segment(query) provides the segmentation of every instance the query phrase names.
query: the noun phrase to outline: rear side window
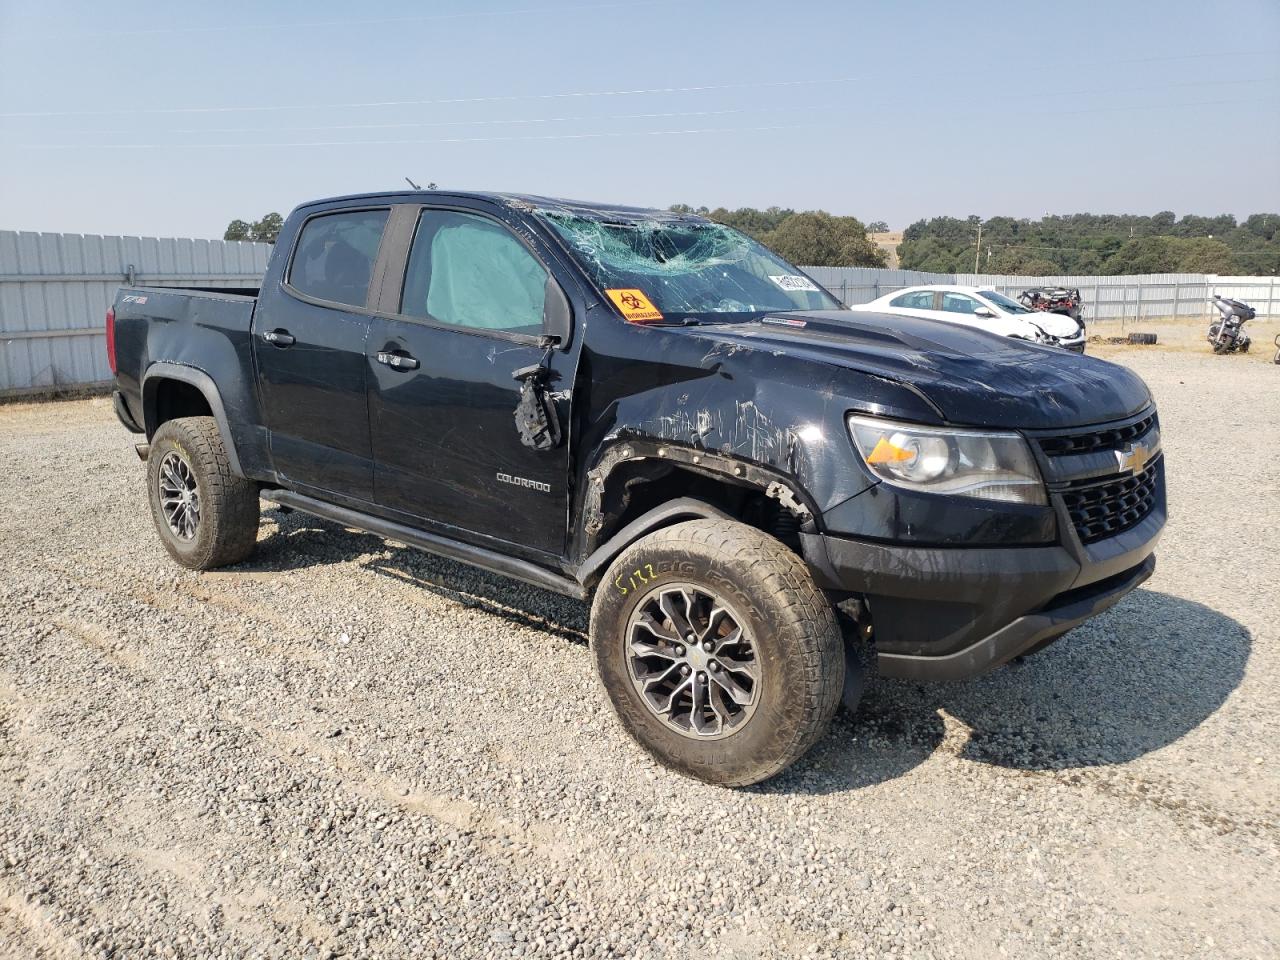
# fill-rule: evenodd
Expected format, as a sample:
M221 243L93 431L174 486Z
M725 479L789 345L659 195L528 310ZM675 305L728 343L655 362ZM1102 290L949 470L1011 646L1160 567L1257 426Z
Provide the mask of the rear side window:
M980 305L974 298L962 294L954 293L946 293L943 297L942 310L948 312L970 314L974 314Z
M446 210L425 210L421 213L410 253L402 295L401 314L473 330L492 331L538 336L542 331L544 299L548 273L539 261L505 226L478 215Z
M891 306L912 309L933 309L934 295L933 291L918 291L911 293L903 294L891 301Z
M290 268L289 284L298 291L313 298L359 307L365 307L374 265L389 211L385 209L344 212L314 217L305 223L298 239Z

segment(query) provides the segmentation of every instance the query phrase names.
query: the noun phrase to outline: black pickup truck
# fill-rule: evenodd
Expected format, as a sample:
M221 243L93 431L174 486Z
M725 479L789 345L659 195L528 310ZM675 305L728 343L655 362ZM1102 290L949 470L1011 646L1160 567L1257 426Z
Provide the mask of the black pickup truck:
M738 786L781 772L820 738L841 698L856 700L863 663L883 675L925 681L968 678L1040 648L1111 605L1150 576L1166 510L1157 414L1146 386L1134 373L1106 362L940 322L846 311L813 280L746 236L697 216L515 195L419 191L360 195L304 204L287 219L257 297L216 291L122 288L106 320L117 415L139 435L156 530L177 562L201 570L243 561L255 547L261 499L316 515L591 602L591 647L605 689L624 727L663 764L708 781Z

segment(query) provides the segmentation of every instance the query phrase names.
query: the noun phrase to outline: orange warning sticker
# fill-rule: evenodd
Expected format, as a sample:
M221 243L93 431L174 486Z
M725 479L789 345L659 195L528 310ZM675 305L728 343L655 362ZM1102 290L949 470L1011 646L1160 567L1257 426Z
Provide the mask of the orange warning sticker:
M606 293L615 304L628 322L644 323L662 320L664 315L653 305L642 291L637 289L606 289Z

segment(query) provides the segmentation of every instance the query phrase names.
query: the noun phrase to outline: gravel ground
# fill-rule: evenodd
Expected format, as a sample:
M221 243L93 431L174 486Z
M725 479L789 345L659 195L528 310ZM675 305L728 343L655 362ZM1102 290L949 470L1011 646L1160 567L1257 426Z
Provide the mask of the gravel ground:
M105 399L0 409L0 955L17 958L135 957L824 956L917 957L1275 957L1280 943L1276 710L1280 703L1280 485L1280 369L1248 358L1112 350L1146 376L1162 406L1172 513L1156 577L1119 606L1040 655L974 682L944 686L875 680L855 717L842 716L811 756L774 782L738 792L704 786L659 769L621 734L594 679L584 638L585 606L298 515L266 511L256 558L228 572L194 575L170 563L150 525L140 465Z

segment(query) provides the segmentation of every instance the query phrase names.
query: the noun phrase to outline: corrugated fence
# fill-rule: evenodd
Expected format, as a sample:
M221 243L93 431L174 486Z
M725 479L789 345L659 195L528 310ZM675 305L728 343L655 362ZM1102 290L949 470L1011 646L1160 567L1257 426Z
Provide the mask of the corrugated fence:
M270 245L238 242L0 231L0 396L95 385L110 379L102 338L105 313L120 285L130 282L156 286L246 288L258 287L270 254ZM1280 284L1275 277L1219 277L1195 274L1106 277L1083 276L1031 277L940 274L866 268L805 267L809 273L846 304L862 303L904 287L924 283L957 283L990 287L1013 297L1030 286L1061 285L1080 288L1086 307L1086 319L1128 322L1159 317L1208 317L1212 293L1247 300L1264 316L1280 316Z
M267 244L185 239L128 237L0 231L0 396L95 385L110 379L103 341L105 314L119 286L130 282L155 286L253 288L259 284L272 248Z
M1244 300L1257 309L1259 317L1280 316L1280 282L1274 277L1233 277L1197 274L1164 274L1117 276L1068 276L1032 277L1008 275L943 274L915 271L849 267L804 267L806 271L847 305L869 302L885 294L913 285L952 283L990 288L1014 298L1023 290L1039 286L1064 286L1079 289L1085 305L1085 321L1120 321L1122 326L1142 319L1217 316L1210 303L1213 294Z

